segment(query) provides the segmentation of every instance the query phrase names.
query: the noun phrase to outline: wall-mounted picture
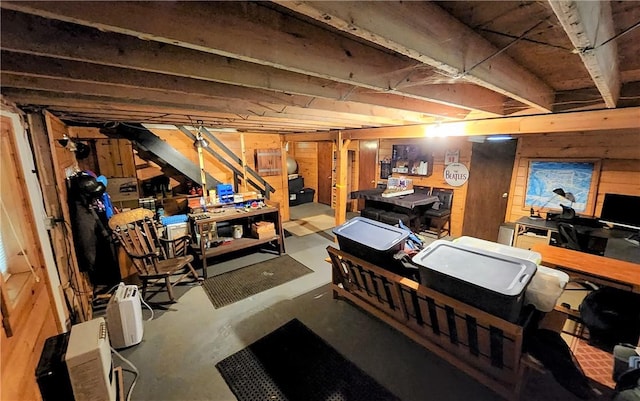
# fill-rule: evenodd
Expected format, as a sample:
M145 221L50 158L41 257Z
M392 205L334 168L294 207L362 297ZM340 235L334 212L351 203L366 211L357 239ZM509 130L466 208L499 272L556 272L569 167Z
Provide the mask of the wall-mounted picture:
M532 208L536 210L547 209L561 209L561 204L572 208L577 212L592 213L594 208L595 186L598 181L600 166L599 161L591 160L570 161L550 160L530 160L528 170L526 191L524 204L526 208Z

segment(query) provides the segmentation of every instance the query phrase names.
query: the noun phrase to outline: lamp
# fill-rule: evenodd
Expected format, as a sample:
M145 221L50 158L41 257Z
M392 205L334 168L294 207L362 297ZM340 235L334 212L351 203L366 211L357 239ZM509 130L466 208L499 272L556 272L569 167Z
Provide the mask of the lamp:
M560 204L562 211L561 215L557 216L558 219L565 220L572 220L575 216L575 211L572 207L573 202L576 200L573 194L569 192L565 193L564 189L559 188L553 191L558 190L557 194L570 202L570 206L567 206Z
M57 142L64 148L66 148L70 140L66 133L64 134L63 134L62 138L58 139Z
M542 216L540 214L540 210L542 209L558 196L570 201L571 203L575 202L575 197L571 192L567 193L561 188L557 188L552 191L555 194L549 198L541 207L539 207L537 212L535 212L533 207L530 208L530 214L529 219L534 220L542 219ZM567 215L571 214L571 210L573 212L572 217L563 217L568 219L575 217L575 211L569 206L560 205L563 210L563 216L567 213Z
M209 142L202 136L202 133L200 129L199 130L197 134L193 146L196 148L206 148L209 146Z

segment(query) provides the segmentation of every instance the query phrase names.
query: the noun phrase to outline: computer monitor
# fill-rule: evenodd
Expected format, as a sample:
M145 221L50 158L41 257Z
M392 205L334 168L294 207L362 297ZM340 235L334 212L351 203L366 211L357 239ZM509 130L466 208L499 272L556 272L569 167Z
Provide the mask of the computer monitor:
M637 233L640 232L640 196L616 194L607 193L605 195L602 210L599 221L603 223L615 225L615 226L637 231L630 239L637 241Z

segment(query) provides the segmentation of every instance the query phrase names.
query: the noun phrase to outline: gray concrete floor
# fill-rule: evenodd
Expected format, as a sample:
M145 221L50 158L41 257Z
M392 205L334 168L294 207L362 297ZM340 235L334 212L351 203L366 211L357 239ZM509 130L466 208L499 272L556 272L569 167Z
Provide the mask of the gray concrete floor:
M450 400L500 400L496 394L388 326L345 301L333 299L330 287L330 266L326 261L326 246L333 245L331 231L299 237L292 236L285 239L287 253L313 270L313 273L236 303L215 310L200 286L183 286L178 289L178 302L170 306L168 311L156 311L154 320L144 322L144 335L142 343L119 352L136 366L140 374L132 395L132 400L237 400L215 367L217 362L238 351L292 319L297 318L362 369L403 400L429 401ZM524 400L574 400L573 396L555 383L550 375L533 374L528 380ZM210 275L239 268L275 256L267 253L255 252L209 266ZM292 208L292 216L299 218L310 213L327 212L323 205L307 204ZM125 390L130 386L132 375L125 372ZM126 366L115 355L114 365ZM145 309L143 315L147 319L151 313Z

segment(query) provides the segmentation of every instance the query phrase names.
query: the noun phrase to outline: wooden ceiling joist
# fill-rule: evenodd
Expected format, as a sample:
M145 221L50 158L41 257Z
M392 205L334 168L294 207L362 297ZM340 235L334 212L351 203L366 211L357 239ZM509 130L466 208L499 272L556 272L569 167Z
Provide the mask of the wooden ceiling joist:
M377 112L370 109L368 113L358 114L354 112L332 112L295 106L289 106L265 102L253 102L237 99L225 99L193 94L177 93L164 90L154 90L134 87L126 88L107 84L97 83L74 82L51 78L30 77L3 72L0 77L5 87L48 91L62 93L101 96L116 99L134 100L142 102L153 102L172 103L176 105L187 104L230 113L243 114L249 110L253 115L264 116L306 119L324 121L359 122L365 124L401 125L411 121L398 116L392 118L385 116L376 116ZM384 113L384 109L379 110Z
M87 83L101 83L130 88L140 88L169 91L179 93L201 95L211 97L241 99L253 102L263 102L285 106L310 107L331 112L340 112L379 116L416 122L430 122L431 118L423 113L356 102L332 100L301 95L290 95L283 93L237 86L176 76L168 77L162 74L102 65L90 64L68 60L53 60L46 57L3 51L0 56L2 72L29 77L50 78Z
M25 105L45 105L45 107L67 107L71 109L85 105L89 105L107 110L113 107L120 108L125 105L138 110L146 108L150 111L170 112L177 114L205 113L209 112L210 108L199 104L177 103L169 103L157 101L134 99L114 98L103 96L71 94L25 89L4 88L3 93L13 100ZM328 118L324 115L316 116L310 115L304 116L298 115L292 116L285 113L271 112L266 112L261 115L241 115L230 113L222 113L226 123L225 127L234 128L234 122L253 121L257 123L264 119L280 120L284 122L303 121L308 123L312 122L319 127L331 127L340 126L346 128L357 128L371 126L366 121L356 122Z
M338 36L327 30L255 3L225 2L208 3L204 2L120 2L116 8L107 2L3 2L2 8L95 28L106 31L148 40L156 46L162 43L163 52L167 51L166 45L192 50L201 62L206 53L218 55L218 67L226 71L227 76L234 72L228 71L230 60L237 67L256 70L254 64L269 67L269 76L277 80L276 70L295 73L374 90L400 94L411 97L500 115L505 98L492 90L476 89L474 99L485 98L480 106L468 99L462 104L459 96L449 97L454 91L433 91L429 85L407 84L414 70L422 68L422 63L369 46L344 36ZM167 16L171 14L171 23L157 24ZM93 34L91 43L99 36L107 38L108 34ZM115 43L116 47L109 51L131 47ZM181 53L185 56L190 53L173 49L172 53ZM261 86L254 83L252 87L266 87L266 82ZM227 83L236 83L232 77Z
M357 2L291 1L275 1L283 6L348 33L357 36L441 70L453 79L463 79L513 98L544 112L552 111L553 91L548 85L504 54L492 57L500 50L432 2L370 2L364 7Z
M581 58L608 108L615 108L619 99L621 87L621 82L616 41L611 39L615 36L611 7L609 1L567 1L549 0L549 3Z

